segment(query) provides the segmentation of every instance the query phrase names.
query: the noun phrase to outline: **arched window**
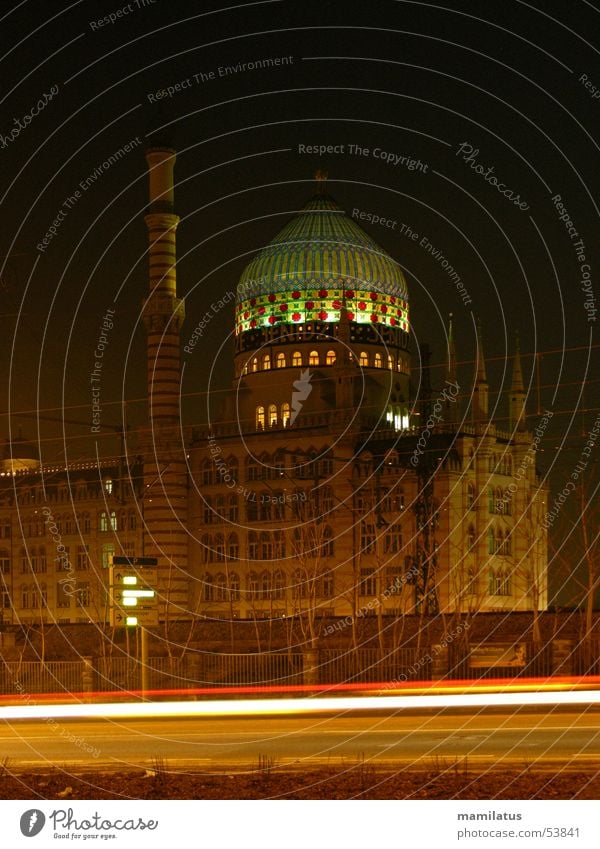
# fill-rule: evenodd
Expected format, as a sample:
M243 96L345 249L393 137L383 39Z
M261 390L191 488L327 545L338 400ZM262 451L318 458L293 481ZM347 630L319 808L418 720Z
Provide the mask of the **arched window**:
M239 542L238 537L236 533L233 533L228 536L227 545L227 556L229 560L237 560L239 557Z
M243 369L243 375L247 375L248 373L248 362L247 360L244 364Z
M279 352L276 357L276 364L277 368L285 368L286 366L286 358L284 353L283 352Z
M238 498L234 495L230 495L228 502L228 520L231 522L237 522L238 516Z
M212 561L212 554L211 539L209 535L205 534L200 540L202 548L202 552L201 554L203 563L208 563Z
M268 419L269 427L277 426L278 418L277 412L277 408L275 404L270 404L268 408Z
M359 356L359 365L362 367L368 367L369 363L368 358L368 356L366 352L362 351Z
M259 595L262 600L268 600L270 595L271 589L271 576L269 570L265 570L261 573L260 580L260 591Z
M211 485L213 482L213 463L207 459L203 461L201 468L201 477L203 485Z
M300 351L295 351L292 355L292 366L297 367L301 367L302 365L302 356Z
M239 601L240 597L240 578L238 573L234 572L229 575L230 601Z
M393 370L394 366L392 355L388 354L387 359L387 364L388 370Z
M246 499L246 517L247 521L258 521L258 504L256 500L255 493L253 493L253 497Z
M308 593L308 583L306 574L303 569L298 568L294 572L292 578L292 594L295 599L303 599L307 597Z
M475 485L471 482L469 482L467 488L467 510L475 510L475 500L476 496Z
M314 350L309 353L309 366L319 366L319 356L318 351Z
M331 350L328 350L326 356L326 365L331 366L335 364L336 360L336 355L335 351Z
M489 487L488 490L488 512L493 515L496 511L495 509L494 496L494 492L493 488Z
M273 560L273 544L271 536L268 532L263 531L260 535L260 558L263 560Z
M263 370L270 370L271 368L271 359L270 354L266 353L268 354L264 354L262 361L262 366Z
M220 533L215 536L215 562L224 562L225 558L225 543L223 534Z
M251 560L258 560L258 536L256 532L250 531L248 535L248 558Z
M491 526L488 530L488 554L492 556L495 552L495 537L494 530Z
M84 512L81 517L80 524L81 529L83 533L89 533L91 530L91 522L90 513Z
M512 537L508 529L505 534L503 545L503 554L506 556L511 556L512 552Z
M248 591L252 598L251 600L255 600L258 596L259 590L259 582L258 575L255 571L251 571L248 576L247 583Z
M111 495L113 492L113 481L111 478L107 477L104 481L103 483L104 489L107 495Z
M279 569L275 571L273 578L273 599L285 599L285 576L283 571Z
M374 359L374 364L375 368L382 368L382 357L380 353L376 353Z
M258 358L256 357L254 357L252 361L252 372L257 372L258 370Z
M321 548L321 557L334 557L334 548L333 533L332 529L328 526L326 526L323 531L322 543Z
M258 504L259 508L259 515L260 521L270 521L272 517L272 503L268 492L264 492L260 494L259 499L260 499Z
M115 511L114 510L110 512L110 526L113 531L115 531L118 529L117 520L117 515Z
M282 404L281 409L281 415L282 425L284 428L289 426L290 422L290 404L286 402L286 403Z
M202 578L201 591L202 601L208 602L213 600L213 589L212 576L209 572L205 572Z
M264 430L265 424L265 410L264 406L256 406L256 430Z
M99 520L99 529L102 533L108 531L108 518L107 513L104 511L100 513Z
M218 573L215 578L214 587L215 601L222 602L227 600L227 586L226 577L224 573Z
M467 550L469 551L473 550L475 546L475 542L476 538L474 526L472 524L468 526L467 537Z
M495 493L495 509L497 513L501 514L505 512L505 504L502 489L500 488L496 488Z

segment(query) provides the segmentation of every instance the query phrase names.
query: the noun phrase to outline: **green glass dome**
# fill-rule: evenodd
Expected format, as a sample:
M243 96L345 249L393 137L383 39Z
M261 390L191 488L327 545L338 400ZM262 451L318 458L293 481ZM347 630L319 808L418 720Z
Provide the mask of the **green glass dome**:
M401 267L327 194L317 194L309 202L247 266L240 278L237 295L238 304L251 298L298 289L331 288L347 288L381 293L406 301L408 297L407 285Z

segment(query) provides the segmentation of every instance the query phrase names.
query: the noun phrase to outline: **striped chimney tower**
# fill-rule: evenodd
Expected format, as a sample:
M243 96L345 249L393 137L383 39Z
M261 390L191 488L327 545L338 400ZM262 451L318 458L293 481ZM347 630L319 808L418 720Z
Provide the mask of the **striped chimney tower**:
M149 174L149 208L145 217L149 238L149 295L144 304L143 315L147 336L147 377L150 429L144 452L144 486L142 511L144 520L144 556L157 556L159 564L159 592L162 599L161 618L175 619L186 618L189 608L187 509L187 469L180 420L180 332L184 317L184 302L176 296L176 229L180 219L174 212L174 195L173 172L176 156L174 150L166 147L155 147L146 152Z

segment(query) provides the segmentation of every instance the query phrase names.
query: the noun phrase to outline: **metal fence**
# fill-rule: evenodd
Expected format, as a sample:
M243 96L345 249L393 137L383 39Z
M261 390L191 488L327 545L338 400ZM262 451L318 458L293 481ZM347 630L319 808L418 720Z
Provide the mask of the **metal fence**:
M318 678L323 684L354 682L368 683L431 679L431 653L426 649L419 650L408 648L398 649L387 652L382 656L378 649L339 650L320 650L319 655Z
M30 695L46 693L63 693L77 692L82 689L82 672L83 664L78 661L54 661L43 663L34 661L10 662L4 661L0 668L0 694L14 694L22 698L25 704Z

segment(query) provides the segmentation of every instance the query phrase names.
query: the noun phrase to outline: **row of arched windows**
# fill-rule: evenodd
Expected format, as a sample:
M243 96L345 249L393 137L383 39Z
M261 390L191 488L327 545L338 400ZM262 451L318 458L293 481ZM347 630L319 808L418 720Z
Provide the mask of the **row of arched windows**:
M279 352L272 356L270 352L255 356L244 364L243 375L260 371L266 371L275 368L286 368L290 366L296 368L308 367L331 366L335 365L337 358L336 352L330 348L325 354L322 360L319 351L311 350L305 359L301 351L296 350L289 356L283 352ZM357 355L349 351L349 360L358 362L359 366L365 368L369 367L401 372L407 369L401 357L397 359L390 354L378 352L371 354L365 351L360 351Z
M490 569L489 576L489 594L499 596L508 596L512 595L512 582L509 570L500 568L501 569Z
M294 599L323 598L331 598L334 594L334 577L332 572L327 572L311 579L306 570L299 568L293 572L290 580L286 580L285 572L281 569L273 570L252 571L247 575L245 591L248 601L265 601L285 599L288 591ZM227 573L221 572L214 575L206 571L201 580L201 597L204 602L235 602L241 599L241 586L240 577L237 572Z
M89 533L92 529L92 516L87 511L80 514L67 514L55 516L50 524L53 534L55 525L58 534L71 535L82 533ZM101 511L97 516L98 530L102 532L112 530L135 530L137 526L137 515L135 510L113 511ZM38 537L47 535L48 529L45 522L39 515L34 514L22 518L22 528L24 537Z
M265 430L265 428L282 427L288 427L290 423L290 404L286 402L280 405L279 410L276 404L269 404L268 406L260 405L256 407L256 415L255 424L256 430Z

